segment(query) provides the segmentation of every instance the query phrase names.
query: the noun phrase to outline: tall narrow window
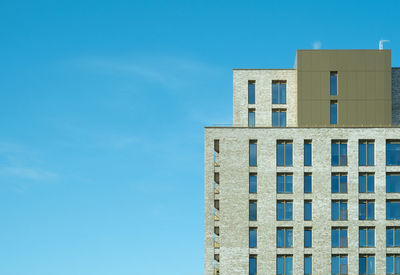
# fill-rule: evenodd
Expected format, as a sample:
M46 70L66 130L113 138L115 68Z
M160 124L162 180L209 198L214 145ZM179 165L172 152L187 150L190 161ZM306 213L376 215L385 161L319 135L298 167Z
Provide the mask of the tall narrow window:
M374 207L375 203L374 200L360 200L359 203L359 220L374 220Z
M257 219L257 201L253 200L250 200L249 203L249 220L252 221L256 221Z
M347 220L347 201L345 200L334 200L332 201L331 210L331 219L334 220Z
M338 105L336 100L332 100L331 102L330 100L330 124L332 125L336 125L338 120L337 111L337 105Z
M359 230L359 247L374 247L375 245L375 228L373 227L360 227Z
M305 255L304 258L304 274L307 275L311 275L312 273L312 255Z
M334 193L347 193L347 173L332 173L331 178L331 192Z
M257 273L257 256L255 255L250 255L249 258L249 275L256 275Z
M277 143L277 166L292 166L292 163L293 145L292 141L284 140L278 140Z
M304 176L304 193L311 193L312 191L312 174L310 173L305 173Z
M248 83L248 104L255 104L255 81L251 80L249 80Z
M400 247L400 227L387 227L386 230L386 243L387 247Z
M348 235L347 233L348 231L346 227L333 227L331 233L331 244L333 248L346 248L348 245Z
M305 228L304 231L304 247L307 248L311 248L312 246L312 228Z
M331 267L332 275L347 275L348 273L348 259L347 255L332 255L331 262Z
M272 104L286 104L286 81L272 81Z
M372 140L360 140L359 143L359 166L373 166L374 164L374 141Z
M249 109L248 112L248 127L255 127L255 109Z
M386 257L386 274L400 274L400 254L388 254Z
M389 220L400 220L400 201L398 200L387 200L386 203L386 219Z
M400 173L387 173L386 176L386 192L389 193L400 193Z
M331 73L330 71L330 95L334 96L337 95L337 91L338 89L337 90L338 84L337 86L338 81L336 80L338 80L337 73L336 71L332 71Z
M249 193L257 193L257 174L255 173L250 173L249 178Z
M291 228L278 228L277 231L277 247L280 248L291 248L293 245L293 229Z
M217 140L214 140L214 166L219 166L219 140L215 139Z
M373 193L374 191L374 173L359 173L359 193Z
M305 140L304 143L304 166L311 166L312 164L312 144L311 140Z
M286 127L286 109L273 109L272 112L272 127Z
M257 246L257 228L249 228L249 248L256 248Z
M347 166L347 141L345 140L332 140L331 147L331 165L334 166Z
M307 200L305 201L304 202L304 220L307 221L312 220L312 202L311 200Z
M375 274L375 255L360 255L359 258L359 274L365 275L368 274Z
M278 173L277 176L277 193L292 193L293 191L293 175L288 173Z
M250 140L249 145L249 166L257 166L257 141L255 140Z
M391 166L396 165L400 165L400 140L388 140L386 143L386 165Z
M293 274L293 256L291 255L278 255L277 258L277 275L289 275Z
M281 200L277 201L277 220L292 220L293 216L293 209L292 205L293 205L292 201L284 200Z

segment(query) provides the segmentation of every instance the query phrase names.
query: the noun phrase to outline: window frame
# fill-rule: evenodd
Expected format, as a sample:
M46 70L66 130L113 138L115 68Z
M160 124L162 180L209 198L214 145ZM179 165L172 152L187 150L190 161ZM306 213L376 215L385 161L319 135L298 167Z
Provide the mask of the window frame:
M281 108L273 108L272 111L272 127L277 128L283 128L287 127L287 109ZM277 114L277 124L274 123L274 114ZM284 117L284 119L282 115L285 114Z
M256 110L252 108L248 109L248 127L250 128L254 128L256 123L256 115L255 117ZM253 117L251 118L250 114L251 115L252 113Z
M395 248L400 247L400 226L387 226L386 229L386 247L393 248ZM388 230L392 230L392 234L391 232L392 238L392 245L388 245L389 238L388 237ZM396 230L398 233L397 238L396 235Z
M277 200L277 206L276 217L277 221L292 221L293 219L293 200ZM283 206L283 219L280 219L279 216L279 204L282 204ZM290 205L291 209L291 218L289 219L287 219L286 214L288 205Z
M249 221L257 221L257 200L249 200ZM255 211L255 215L253 212L254 215L252 215L252 207L250 206L255 205L255 208L253 208L253 211Z
M400 200L396 199L387 199L386 202L386 220L400 220L400 215L396 218L388 218L389 210L388 204L392 203L396 203L397 204L399 208L399 213L400 211Z
M254 80L248 80L248 104L255 104L256 102L256 81ZM249 102L252 101L249 99L251 99L250 95L251 91L250 86L253 85L253 87L254 87L252 91L253 95L252 98L254 99L253 102Z
M348 166L348 152L347 148L348 142L347 140L331 140L331 166L337 167L342 166ZM338 154L337 153L338 160L337 165L334 165L334 156L333 152L334 150L334 146L337 146L337 150ZM342 153L342 148L345 147L345 154Z
M338 105L339 105L337 100L331 100L330 103L330 125L338 125L338 107L339 109Z
M338 71L330 71L330 96L337 96L338 94ZM335 90L332 90L332 86L333 82L332 81L332 77L336 78L335 79L336 85L334 86L335 88Z
M367 226L360 226L359 229L359 248L374 248L375 246L375 227ZM364 247L361 243L361 231L365 231L365 244ZM371 247L369 244L370 239L370 235L369 231L373 231L373 244Z
M371 275L375 274L376 269L375 264L375 254L359 254L359 274L362 275ZM361 259L364 258L365 258L365 267L366 273L361 273L361 268L360 270L361 263ZM373 272L371 273L370 274L368 270L369 260L371 257L373 260Z
M276 182L276 190L277 194L293 194L293 173L277 173ZM283 191L280 191L279 184L279 177L283 177ZM291 178L291 182L288 182L288 179ZM290 191L287 191L287 189L290 189ZM286 187L290 186L290 188L288 188Z
M331 228L331 247L334 248L348 248L348 227L339 226L335 226ZM337 236L338 239L337 240L338 246L334 246L334 231L338 231ZM344 241L344 236L342 236L342 232L344 234L345 232L345 239Z
M331 220L334 221L347 221L348 219L348 201L346 200L331 200ZM333 219L334 203L337 203L338 205L338 219ZM342 205L346 205L345 210L345 212L346 213L342 213ZM342 215L343 215L345 214L345 218L343 219L342 220Z
M312 236L313 235L312 232L312 227L305 227L304 230L304 248L312 248L313 239ZM309 242L309 246L306 246L306 233L309 232L310 236L308 237L310 237Z
M304 217L304 221L312 221L312 200L304 200L304 214L303 212ZM310 211L309 215L310 213L310 219L306 219L306 204L310 204L309 211Z
M312 192L312 173L310 172L306 172L305 174L304 172L303 181L303 190L305 194L311 194ZM306 178L310 177L308 178L310 178L309 186L310 192L306 192ZM307 184L308 186L308 181ZM307 189L308 191L308 188Z
M257 167L258 148L257 144L257 140L249 140L249 166L252 167ZM255 153L255 156L252 157L252 152ZM255 147L255 149L252 150L252 147Z
M375 173L373 172L359 172L358 181L358 192L360 193L375 193ZM362 190L362 186L361 177L365 177L365 192ZM372 183L373 191L369 191L370 181L371 175L372 177Z
M258 244L258 234L257 229L258 231L257 227L249 227L249 248L257 248ZM255 232L255 236L251 234L251 232ZM255 241L255 245L253 244Z
M276 232L276 248L293 248L293 227L277 227ZM281 246L278 240L279 240L279 236L281 232L281 235L283 232L283 245ZM289 239L288 234L290 234L290 238Z
M258 180L257 173L249 173L249 194L257 194L258 186ZM251 178L255 178L255 182L251 180L253 179ZM255 193L254 191L253 189L255 189Z
M386 254L386 274L394 274L392 275L399 274L395 272L396 268L396 258L399 258L399 261L397 262L399 265L398 269L399 268L400 270L400 254L391 253L387 253L389 254ZM388 258L393 258L392 261L392 271L394 272L389 273L388 269L389 265L388 262Z
M312 165L312 140L304 140L304 166L309 167L313 166ZM308 157L306 160L306 155L309 155L309 158ZM309 159L309 161L307 160Z
M293 140L277 140L276 145L276 166L279 167L292 167L293 165ZM283 145L283 158L282 163L283 161L283 165L280 164L282 156L280 154L280 149L279 151L280 146L278 145ZM290 148L290 164L288 158L289 157L289 153L286 152L289 151L289 146Z
M362 199L360 200L359 201L359 220L371 220L375 220L375 200L367 199ZM365 204L365 217L366 218L362 219L361 212L362 211L361 206L363 204ZM368 215L370 215L371 208L370 210L369 207L372 203L373 208L372 211L372 218Z
M359 140L358 157L358 165L361 166L375 166L375 140L369 139L362 139L364 140ZM372 163L369 162L369 158L368 158L371 148L368 146L371 145L373 146L372 153ZM362 152L361 147L364 146L365 146L364 152L365 154L364 159L364 163L361 163L362 158L361 154Z
M272 80L272 84L271 88L272 94L271 92L272 97L272 101L271 99L272 104L287 104L287 80ZM277 85L277 103L274 99L274 84ZM285 85L284 98L284 102L282 102L282 97L281 86Z
M400 150L398 150L399 152L399 156L396 155L396 158L393 160L392 160L394 163L388 161L394 157L392 155L389 159L388 149L388 145L394 144L398 144L399 148L400 146L400 140L389 139L387 140L386 141L385 154L386 162L386 166L400 166Z
M331 193L342 193L347 194L348 192L348 176L347 172L333 172L335 173L331 173ZM337 192L334 192L334 177L338 177L338 179L337 186L338 184ZM342 178L346 180L345 182L342 182ZM346 189L344 190L342 192L342 189ZM343 185L342 187L342 183L344 183ZM346 187L343 187L344 186Z
M293 273L293 255L281 254L279 254L275 257L277 257L276 262L276 274L283 275L292 275ZM279 258L283 258L283 266L284 268L283 273L278 273L278 264ZM286 269L287 263L287 259L290 259L291 265L291 273L286 273L290 271L287 271Z
M331 259L331 274L334 274L332 273L333 265L333 258L338 258L338 272L340 272L336 274L341 275L347 275L348 273L348 255L346 254L332 254ZM346 272L342 271L342 265L341 261L342 259L346 259Z
M249 257L249 275L256 275L257 273L258 266L257 259L257 255L250 254ZM255 273L251 271L252 267L252 262L254 263L255 261Z

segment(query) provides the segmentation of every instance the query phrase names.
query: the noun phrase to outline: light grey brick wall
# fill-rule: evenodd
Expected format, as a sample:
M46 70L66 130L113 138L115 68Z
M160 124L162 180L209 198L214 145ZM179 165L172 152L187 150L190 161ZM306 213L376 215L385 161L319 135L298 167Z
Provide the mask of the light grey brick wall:
M386 252L400 253L398 248L386 249L386 226L400 225L400 221L387 221L385 214L385 200L391 198L400 199L400 194L385 194L385 176L387 171L400 171L400 166L385 167L385 149L386 139L400 139L400 128L205 128L205 275L213 274L213 262L214 254L219 254L220 258L218 265L221 275L243 275L249 272L249 254L257 254L258 274L276 274L276 255L281 254L293 254L294 274L303 274L304 254L313 254L313 274L331 274L331 255L338 253L348 254L349 274L358 274L358 254L373 253L376 257L376 274L386 274ZM375 139L375 167L358 167L358 139ZM348 141L348 165L344 167L331 167L331 139L343 139ZM276 143L278 139L293 140L293 167L276 167ZM375 248L358 248L358 226L374 226L376 231ZM293 221L276 221L276 202L279 198L293 200L294 210ZM276 248L276 227L289 226L294 228L293 248ZM348 172L348 194L331 194L331 172ZM348 221L331 221L331 199L348 199ZM348 226L348 248L331 248L331 230L331 226ZM375 199L375 221L358 221L358 203L359 199ZM276 194L276 176L278 172L293 172L293 194ZM358 193L358 174L365 171L375 173L375 193L369 194ZM312 167L303 167L303 147L305 139L312 139ZM249 142L252 138L257 140L258 160L258 167L249 167ZM313 180L313 193L304 195L303 185L303 172L311 172ZM313 227L313 248L304 248L303 231L305 226ZM249 194L249 172L258 172L258 194ZM249 249L249 227L258 227L258 248ZM304 221L303 212L304 200L312 200L313 206L312 221ZM258 220L249 222L249 199L257 199ZM214 138L220 141L219 166L214 166L213 153ZM220 203L219 217L220 221L213 221L213 205L214 199L219 199ZM214 194L213 175L216 170L220 173L219 194ZM220 227L220 235L217 239L222 248L218 249L213 248L214 236L213 230L216 225Z

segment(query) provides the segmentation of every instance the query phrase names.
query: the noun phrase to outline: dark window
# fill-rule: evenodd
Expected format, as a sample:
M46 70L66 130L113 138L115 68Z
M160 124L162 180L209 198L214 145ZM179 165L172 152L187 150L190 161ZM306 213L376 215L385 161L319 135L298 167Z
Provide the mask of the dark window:
M257 141L255 140L250 140L249 145L249 165L252 166L257 166Z
M347 166L347 141L343 140L333 140L331 146L331 165L334 166Z
M374 206L375 204L373 200L360 200L359 203L359 220L374 220Z
M307 275L311 275L312 273L312 255L305 255L304 258L304 274Z
M310 200L306 200L308 201L304 201L304 220L312 220L312 201Z
M305 140L304 143L304 166L311 166L312 164L312 142L309 140Z
M386 143L386 165L391 166L396 165L400 165L400 140L388 140Z
M336 274L341 275L348 274L348 262L347 255L332 255L331 264L331 268L332 274Z
M255 104L255 81L250 80L249 82L248 80L248 104Z
M284 173L278 173L277 176L277 193L292 193L293 191L293 176L292 174Z
M252 275L256 275L257 273L257 256L255 255L250 255L249 258L249 274Z
M335 125L336 125L338 121L338 117L337 112L338 106L337 101L330 101L330 124Z
M346 248L348 245L348 236L347 232L348 232L347 228L343 227L333 227L331 231L331 244L333 248Z
M400 191L400 173L387 173L386 176L386 192L389 193L399 193Z
M347 193L347 173L332 173L331 178L331 192L334 193Z
M305 228L304 231L304 246L305 248L309 248L312 247L312 229L310 228Z
M387 247L400 247L400 227L387 227L386 230L386 242Z
M249 247L252 248L256 248L257 246L257 228L249 228Z
M338 78L337 73L336 71L332 71L331 73L330 71L330 95L337 95L337 90L338 84L337 86L338 80L337 82Z
M373 166L374 164L374 141L372 140L360 140L359 143L359 166Z
M386 219L389 220L399 220L400 218L400 201L398 200L390 200L386 201Z
M272 104L286 104L286 81L272 81Z
M286 109L273 109L272 112L272 127L286 127Z
M249 176L249 193L257 193L257 174L255 173L251 173Z
M292 201L282 200L281 201L277 201L277 220L292 220L293 216L293 212Z
M280 248L289 248L293 246L293 229L291 228L278 228L277 231L277 247Z
M293 274L293 259L292 255L278 255L277 258L277 274L280 275L289 275Z
M277 166L292 166L292 158L293 146L292 141L282 140L278 140L277 143Z
M373 193L374 191L374 173L359 173L359 193Z
M255 201L251 200L250 202L249 200L249 220L252 221L256 221L257 219L257 201Z
M374 247L375 245L375 228L371 227L360 227L359 230L359 247Z
M365 275L366 274L375 274L375 255L360 255L359 258L359 274Z
M310 173L305 173L304 176L304 193L311 193L312 191L312 174Z
M249 109L248 112L248 127L255 127L255 110L253 109Z
M334 200L332 201L331 210L331 219L334 220L347 220L347 201L343 200Z
M386 274L400 274L400 254L388 254L386 257Z

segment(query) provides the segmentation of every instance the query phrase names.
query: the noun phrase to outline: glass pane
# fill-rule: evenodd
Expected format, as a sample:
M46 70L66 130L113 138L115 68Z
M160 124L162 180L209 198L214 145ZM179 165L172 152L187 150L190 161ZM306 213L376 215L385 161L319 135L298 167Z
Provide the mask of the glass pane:
M337 103L335 102L331 102L330 107L330 124L335 125L337 124Z
M280 202L278 202L277 205L277 220L284 220L284 203Z
M373 166L374 164L374 143L368 143L367 148L367 165L369 166Z
M339 144L333 143L332 142L331 149L331 162L332 166L338 166L339 164Z
M340 247L347 247L347 229L341 229L340 232Z
M399 274L400 272L400 257L398 256L396 256L394 260L395 272L395 273Z
M367 237L366 230L364 229L360 229L359 232L359 246L362 247L366 247L366 235Z
M375 257L371 256L369 256L367 262L367 270L368 274L375 274Z
M279 118L280 122L280 127L286 127L286 113L285 111L281 111L280 114L280 120Z
M257 219L257 206L255 202L250 202L249 207L249 219L252 221L256 221Z
M345 274L349 273L347 271L347 257L344 256L340 258L340 270L341 274Z
M400 192L400 174L387 174L386 177L386 192L391 193L396 193Z
M338 193L339 191L339 176L337 175L332 175L331 178L331 192L334 193Z
M248 116L248 126L251 127L255 127L255 112L251 111L249 111Z
M394 262L393 261L393 257L391 256L387 256L386 259L386 273L389 274L393 274L394 271L393 266Z
M257 247L257 231L255 229L251 229L249 232L249 246L250 248L254 248Z
M272 126L275 127L279 127L279 112L277 111L272 111Z
M340 178L340 192L343 193L347 193L347 176L345 175L341 175Z
M366 191L366 179L367 179L365 175L366 174L360 174L359 177L359 192L361 193L365 193Z
M276 83L272 83L272 104L278 104L279 102L279 89L278 85L280 84Z
M386 246L389 247L393 247L393 240L394 242L393 238L394 234L393 229L390 228L386 230Z
M374 229L370 229L367 231L368 235L368 247L374 247L375 245L375 231Z
M286 203L285 212L285 219L288 220L292 220L292 204L293 203L290 202Z
M334 220L339 220L339 206L338 202L332 202L331 211L331 219Z
M361 166L365 166L366 164L366 144L360 142L359 145L359 165Z
M367 219L370 220L374 220L374 202L368 202L367 207L367 216L368 214Z
M400 165L400 143L391 142L387 142L386 147L386 159L387 165Z
M400 229L396 228L394 231L394 246L396 247L400 247Z
M257 273L257 258L255 257L250 257L249 262L249 271L250 275L256 275Z
M304 166L311 166L312 152L311 153L312 145L309 143L305 143L304 146Z
M292 166L292 145L293 144L289 143L285 145L285 166Z
M359 274L366 274L366 270L367 272L366 268L367 266L366 257L359 257Z
M304 220L311 220L312 218L312 203L310 202L305 202L304 205Z
M365 220L366 218L366 203L364 202L359 202L359 220Z
M283 247L284 247L285 236L284 231L285 230L279 229L277 231L277 246L278 248Z
M257 144L254 143L250 143L250 154L249 158L250 166L257 166Z
M307 174L305 175L304 176L304 193L311 193L312 191L312 179L311 175Z
M284 166L284 144L282 143L278 143L277 146L277 166Z
M286 83L281 83L280 86L280 104L286 104Z
M291 247L293 246L292 242L293 244L293 233L291 229L287 229L289 230L286 230L286 239L285 241L286 247Z
M248 104L255 104L255 83L249 82L248 85Z
M277 274L279 275L284 274L284 268L285 270L284 261L284 257L277 257Z
M292 257L286 257L285 268L286 273L284 274L293 274L292 269Z
M250 175L249 178L249 193L257 193L257 175Z
M395 220L400 219L400 202L395 202L391 201L386 203L386 209L387 219L391 220Z
M286 175L285 177L285 181L286 193L292 193L293 191L293 182L292 177L293 179L292 175Z
M304 233L304 247L311 247L312 245L312 231L310 230L305 230Z
M340 166L346 166L347 164L347 144L340 144Z
M331 72L330 75L330 95L337 95L337 73L335 72Z
M333 258L332 256L331 264L331 268L332 274L339 274L339 257L335 256Z
M310 256L306 256L304 259L304 274L307 275L312 274L312 258Z
M369 174L367 177L367 192L374 192L374 176L373 174Z
M347 220L347 203L343 202L341 202L340 205L340 219L343 220Z
M332 229L331 236L332 247L339 247L339 230L337 229Z
M278 175L277 178L277 193L283 193L284 191L284 175Z

